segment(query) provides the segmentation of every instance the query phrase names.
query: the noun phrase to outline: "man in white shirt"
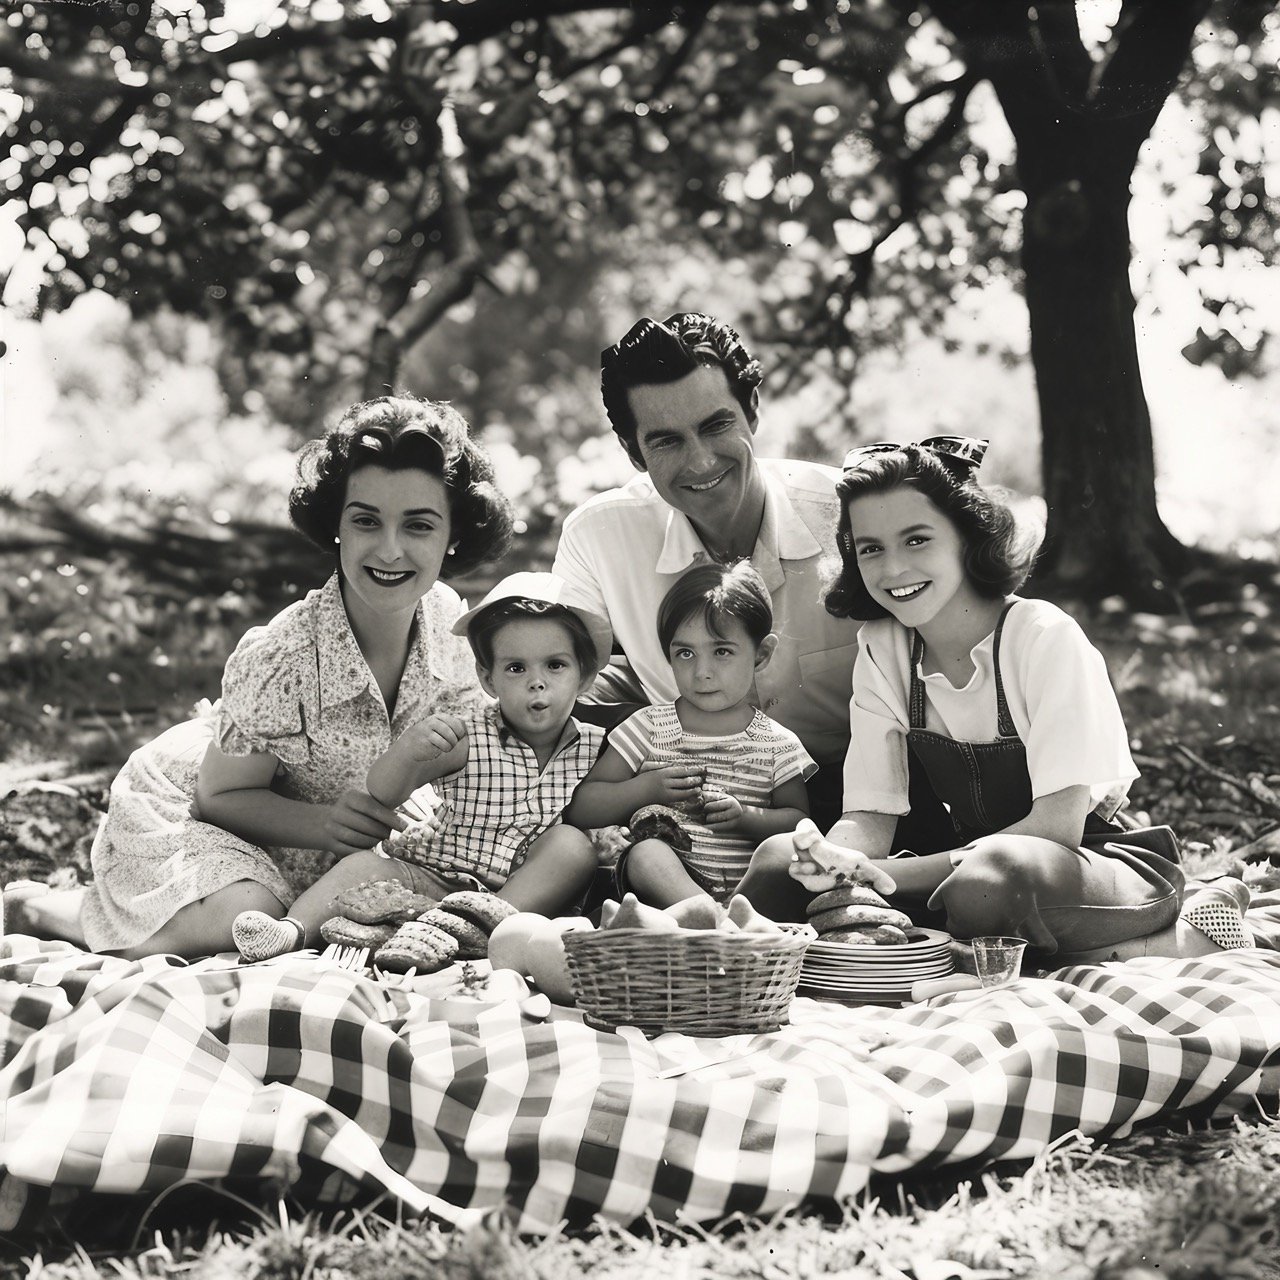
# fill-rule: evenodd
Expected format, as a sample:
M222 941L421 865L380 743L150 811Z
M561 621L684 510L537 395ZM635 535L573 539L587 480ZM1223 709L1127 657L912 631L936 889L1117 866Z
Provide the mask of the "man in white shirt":
M856 640L855 624L829 616L823 605L822 561L835 553L837 469L816 463L756 458L754 448L761 369L730 326L700 313L680 313L661 323L644 318L602 356L601 393L611 425L639 474L623 487L597 495L567 515L552 570L570 585L566 598L607 617L626 663L609 666L594 690L597 706L583 708L583 718L611 726L644 702L674 701L676 685L655 629L659 602L681 573L700 561L750 559L770 590L779 645L756 687L760 709L793 731L821 767L810 784L811 812L823 831L841 814L841 765L849 743L849 701Z

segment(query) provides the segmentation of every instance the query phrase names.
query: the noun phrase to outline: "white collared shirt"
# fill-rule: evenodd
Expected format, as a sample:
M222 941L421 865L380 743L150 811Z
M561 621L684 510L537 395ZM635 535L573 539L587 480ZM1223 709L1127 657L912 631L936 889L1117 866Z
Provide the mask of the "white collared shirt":
M822 561L835 555L835 532L840 506L834 489L840 472L821 463L757 458L765 487L765 513L751 561L770 589L779 644L770 664L757 680L757 704L768 716L791 729L818 763L840 761L848 745L848 694L856 650L856 623L830 616L823 607ZM660 600L684 571L711 558L688 517L665 504L646 474L639 474L623 487L597 495L569 514L564 521L553 569L569 585L567 600L605 615L651 703L673 702L679 691L656 633Z

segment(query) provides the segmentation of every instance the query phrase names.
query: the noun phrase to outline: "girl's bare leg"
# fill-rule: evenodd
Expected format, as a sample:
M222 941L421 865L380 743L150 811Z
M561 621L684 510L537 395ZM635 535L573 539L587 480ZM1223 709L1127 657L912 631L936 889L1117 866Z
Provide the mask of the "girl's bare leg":
M654 839L638 841L627 854L625 875L630 886L642 902L661 908L665 908L692 896L705 892L691 877L677 854L664 842Z

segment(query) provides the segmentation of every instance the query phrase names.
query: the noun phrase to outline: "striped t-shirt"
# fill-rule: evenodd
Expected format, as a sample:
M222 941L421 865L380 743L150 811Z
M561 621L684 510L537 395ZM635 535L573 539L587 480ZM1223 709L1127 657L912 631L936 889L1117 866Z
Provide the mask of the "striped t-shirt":
M791 778L808 778L818 769L795 734L757 710L747 727L736 734L709 737L691 733L682 727L674 703L664 703L642 708L610 733L609 743L636 773L682 762L704 771L705 787L721 790L745 806L770 807L774 789ZM702 823L699 812L686 814L683 822L694 848L682 857L694 881L719 900L731 895L745 872L757 843L747 836L719 831Z

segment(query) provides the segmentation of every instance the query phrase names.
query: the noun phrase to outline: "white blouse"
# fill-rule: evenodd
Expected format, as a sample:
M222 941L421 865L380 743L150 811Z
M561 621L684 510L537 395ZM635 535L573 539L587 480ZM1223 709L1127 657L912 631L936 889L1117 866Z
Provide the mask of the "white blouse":
M1000 650L1001 675L1010 714L1027 752L1033 799L1073 786L1089 785L1092 807L1104 817L1112 816L1138 773L1130 755L1126 728L1101 654L1070 615L1047 601L1018 598L1005 617ZM844 769L844 810L901 815L909 811L906 732L909 726L910 649L912 633L890 617L867 622L861 627L850 708L851 742ZM942 672L923 674L926 728L962 741L982 742L998 738L992 632L971 649L975 670L967 684L957 689Z

